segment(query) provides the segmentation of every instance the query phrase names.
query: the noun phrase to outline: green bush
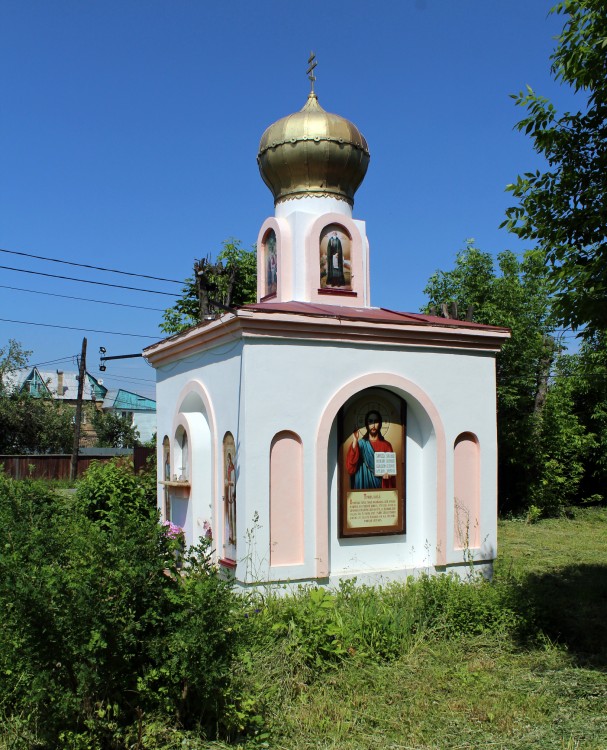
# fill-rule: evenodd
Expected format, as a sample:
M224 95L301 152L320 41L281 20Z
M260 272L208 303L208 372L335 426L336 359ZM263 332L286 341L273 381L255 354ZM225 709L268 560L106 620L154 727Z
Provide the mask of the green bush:
M134 476L128 466L113 463L94 466L80 484L76 497L66 498L33 481L17 482L0 475L0 524L4 532L0 556L0 609L3 613L3 626L0 630L0 705L8 723L22 722L35 731L36 741L25 739L20 747L126 748L127 736L140 733L144 722L158 716L165 724L216 732L222 721L223 694L227 688L235 644L235 631L230 625L235 602L229 584L218 579L203 546L189 551L182 576L176 568L175 545L160 525L150 492L149 480Z
M133 474L131 459L115 459L109 462L93 462L88 470L78 484L77 492L80 506L86 515L94 521L103 521L109 514L126 511L130 517L136 518L141 514L146 517L156 519L156 474L151 472L143 472L138 475Z

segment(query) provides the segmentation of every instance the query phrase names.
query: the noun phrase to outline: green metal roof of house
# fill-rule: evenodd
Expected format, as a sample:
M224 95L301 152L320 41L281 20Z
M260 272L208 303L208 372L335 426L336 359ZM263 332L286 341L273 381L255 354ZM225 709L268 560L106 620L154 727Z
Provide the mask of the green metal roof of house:
M106 392L103 404L103 409L111 409L131 411L156 411L156 401L151 399L123 389L111 389Z

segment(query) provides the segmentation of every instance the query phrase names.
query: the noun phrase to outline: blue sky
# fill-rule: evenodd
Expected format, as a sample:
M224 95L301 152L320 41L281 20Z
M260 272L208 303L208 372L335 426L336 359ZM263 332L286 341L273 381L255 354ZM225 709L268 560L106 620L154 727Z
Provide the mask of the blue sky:
M200 0L0 0L0 248L178 280L189 276L194 258L218 252L224 239L234 237L250 248L264 219L274 213L271 195L259 176L256 157L260 136L269 123L304 106L309 88L305 70L311 48L318 58L316 90L322 107L354 121L370 143L371 163L354 205L354 217L366 221L371 247L372 304L416 312L424 302L423 288L435 269L448 270L468 237L494 255L507 248L520 252L526 248L498 227L511 200L503 188L521 172L543 167L528 139L513 128L522 115L508 96L528 84L561 107L573 107L571 93L551 80L548 59L563 18L547 15L553 0L356 0L310 3L270 0L219 2ZM31 364L64 358L68 370L85 334L89 343L88 369L96 374L100 345L113 355L137 352L157 338L161 312L50 297L59 294L158 308L169 306L172 297L80 283L0 269L0 318L132 334L121 336L0 321L0 347L12 336L33 352ZM176 284L123 277L0 252L0 265L168 292L180 291ZM110 363L104 381L152 395L154 370L139 360Z

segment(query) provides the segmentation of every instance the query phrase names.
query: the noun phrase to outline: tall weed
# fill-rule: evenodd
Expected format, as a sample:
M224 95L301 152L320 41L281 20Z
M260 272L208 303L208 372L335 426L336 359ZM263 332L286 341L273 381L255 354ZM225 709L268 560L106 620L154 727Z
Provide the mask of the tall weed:
M343 659L354 658L376 661L396 659L411 651L420 639L511 632L522 626L522 618L514 606L511 586L490 584L482 579L466 583L451 575L425 576L379 587L359 586L353 581L344 581L336 591L319 588L301 588L296 593L281 597L270 593L261 608L258 604L248 615L252 648L267 649L281 641L283 650L315 673L335 668Z

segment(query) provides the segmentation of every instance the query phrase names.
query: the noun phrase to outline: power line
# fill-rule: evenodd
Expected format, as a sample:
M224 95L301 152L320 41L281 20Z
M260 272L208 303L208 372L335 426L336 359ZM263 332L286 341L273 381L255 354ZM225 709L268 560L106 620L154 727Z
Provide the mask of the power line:
M91 333L98 333L110 335L115 335L133 337L150 339L154 340L158 340L158 336L152 336L128 333L85 328L43 323L16 320L0 318L0 322L6 322L29 325L55 328L80 331Z
M83 283L98 285L129 290L175 297L179 297L180 295L176 293L171 293L133 287L105 282L96 281L64 276L42 272L11 267L0 265L0 269L2 269L25 273L66 280L75 281Z
M125 383L133 387L139 387L143 388L147 387L146 384L156 385L156 381L148 378L129 378L128 376L120 375L112 375L109 379L105 371L102 376L103 380L103 384L114 390L118 390L124 382ZM118 383L118 385L113 385L114 383Z
M155 308L124 303L113 302L75 296L52 293L35 290L13 287L6 285L0 285L0 288L3 288L16 291L26 292L68 299L91 302L116 306L154 311L165 312L165 310L160 308Z
M52 360L36 363L32 365L28 365L28 367L40 367L46 365L60 363L69 361L74 362L78 355L74 354L75 355L68 355L64 357Z
M119 384L111 387L115 390L120 388L123 381L128 385L135 382L135 385L142 384L142 390L145 390L148 386L144 384L156 384L155 379L143 378L139 378L121 375L120 373L113 373L110 377L104 376L104 384L113 383ZM78 355L75 354L64 357L28 365L26 369L38 368L44 365L57 364L68 361L74 363ZM154 394L145 398L155 399Z
M32 254L24 252L5 249L0 248L0 252L52 262L53 262L95 270L148 279L168 282L183 285L183 281L148 275L101 267L53 258Z

